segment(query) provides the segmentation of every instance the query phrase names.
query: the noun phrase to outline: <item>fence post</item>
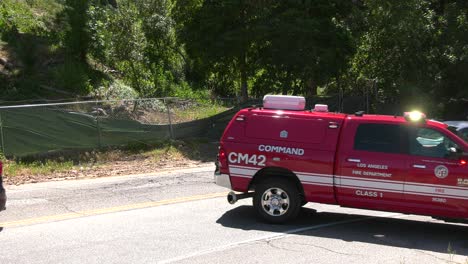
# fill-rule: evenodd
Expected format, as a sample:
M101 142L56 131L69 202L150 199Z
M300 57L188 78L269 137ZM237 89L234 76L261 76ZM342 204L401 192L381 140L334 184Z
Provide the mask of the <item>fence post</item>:
M171 139L174 139L174 135L172 123L170 111L169 104L166 103L166 99L163 99L163 101L166 107L168 116L169 125L170 135Z
M101 142L101 132L99 120L99 115L100 113L97 100L96 101L96 110L95 108L96 116L96 123L98 139L98 148L100 149L102 147Z
M4 140L3 123L2 117L1 114L1 110L0 113L0 137L2 149L1 148L3 155L7 156L6 155L5 150Z

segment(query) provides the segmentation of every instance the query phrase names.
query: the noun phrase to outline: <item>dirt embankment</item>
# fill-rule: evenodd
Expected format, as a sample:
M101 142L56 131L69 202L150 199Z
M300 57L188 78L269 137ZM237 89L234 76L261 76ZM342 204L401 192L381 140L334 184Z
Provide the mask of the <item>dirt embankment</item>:
M168 146L138 153L131 153L127 151L117 150L109 151L104 153L96 154L94 162L84 162L80 164L67 167L56 167L45 164L43 168L39 169L29 164L23 164L19 165L12 162L5 163L4 178L5 185L16 185L48 181L56 181L91 178L150 173L178 168L183 168L203 166L211 164L216 160L217 148L217 142L211 143L206 143L189 145L182 143ZM18 166L14 170L7 166Z

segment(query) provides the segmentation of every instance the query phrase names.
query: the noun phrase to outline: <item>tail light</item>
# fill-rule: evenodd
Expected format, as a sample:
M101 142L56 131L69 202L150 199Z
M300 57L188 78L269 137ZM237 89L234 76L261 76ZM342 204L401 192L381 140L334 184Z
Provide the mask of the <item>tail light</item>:
M221 147L219 148L218 157L218 164L219 168L222 173L226 173L228 168L227 157L225 150Z
M466 165L467 163L467 161L463 159L461 160L460 161L460 165Z
M3 164L0 160L0 178L3 174Z

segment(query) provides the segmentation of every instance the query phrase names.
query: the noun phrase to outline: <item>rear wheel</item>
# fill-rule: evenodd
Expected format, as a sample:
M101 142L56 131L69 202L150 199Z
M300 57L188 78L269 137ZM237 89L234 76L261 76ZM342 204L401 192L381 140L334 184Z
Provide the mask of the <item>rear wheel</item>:
M253 204L256 211L260 217L268 222L277 224L289 221L297 217L301 207L301 198L298 190L294 183L285 179L277 178L272 178L267 180L266 180L257 185L253 199Z

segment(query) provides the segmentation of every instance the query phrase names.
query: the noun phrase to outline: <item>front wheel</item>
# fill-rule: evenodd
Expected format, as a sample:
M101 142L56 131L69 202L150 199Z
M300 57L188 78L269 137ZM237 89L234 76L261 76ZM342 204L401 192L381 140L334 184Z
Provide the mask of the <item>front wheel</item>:
M271 178L259 184L256 189L253 199L253 204L256 211L260 217L268 222L276 224L284 223L297 217L301 207L301 199L297 188L294 183L285 179L275 178Z

